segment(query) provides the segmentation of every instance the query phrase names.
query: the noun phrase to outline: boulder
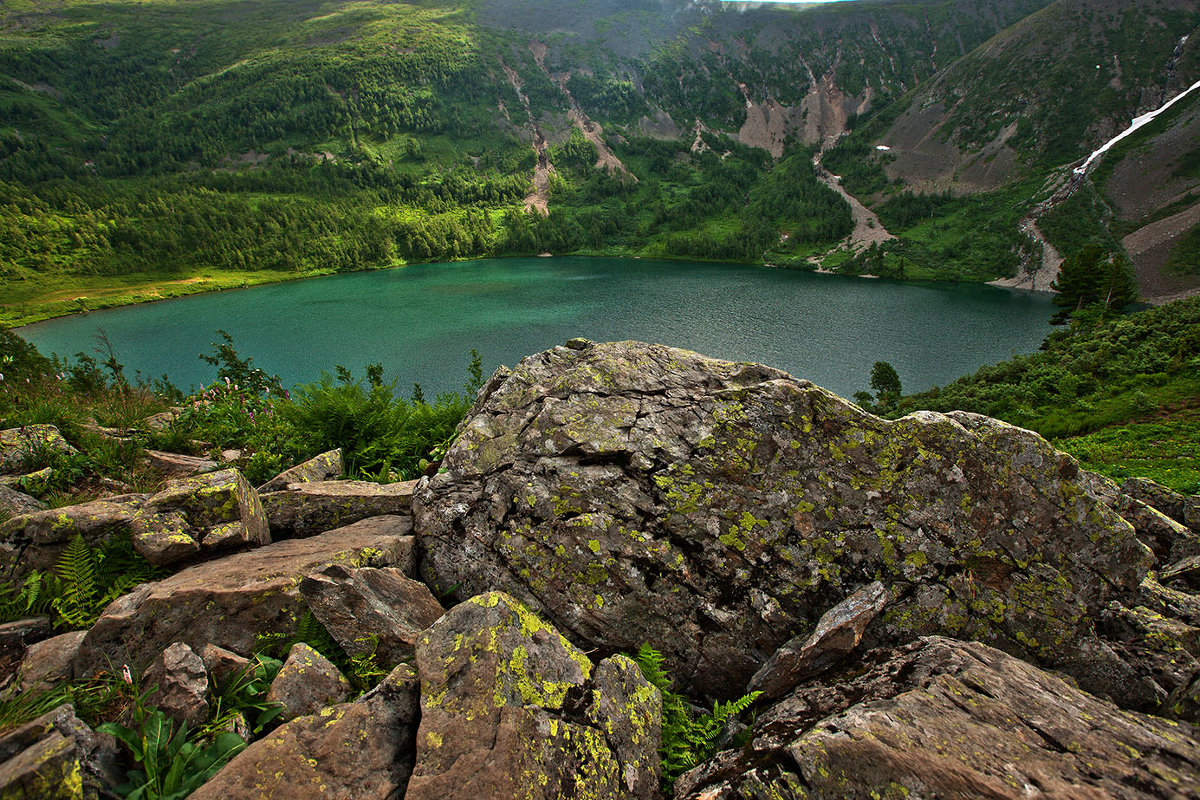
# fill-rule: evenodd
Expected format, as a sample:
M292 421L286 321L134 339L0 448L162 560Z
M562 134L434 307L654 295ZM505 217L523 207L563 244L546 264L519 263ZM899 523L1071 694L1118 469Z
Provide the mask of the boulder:
M0 734L0 796L6 800L77 800L112 796L116 766L116 741L111 737L93 732L77 718L71 705L63 705L25 724Z
M278 718L285 721L316 713L325 707L343 702L348 699L352 687L337 667L315 649L303 643L293 645L285 662L270 687L266 697L267 701L280 704L284 709Z
M17 671L18 685L21 690L46 689L71 680L73 676L73 663L78 654L86 631L74 631L55 636L33 644L28 647Z
M263 507L270 522L271 536L276 539L304 538L372 516L406 514L410 512L415 481L385 484L362 481L319 481L306 483L291 484L287 490L268 493L262 496Z
M348 568L341 564L333 564L307 577L300 583L300 590L314 615L349 656L363 656L375 652L383 663L396 664L412 658L419 635L443 614L444 610L425 585L409 578L398 568Z
M169 481L164 489L148 498L145 505L146 509L161 517L181 515L190 529L189 533L202 547L225 549L242 545L262 545L271 541L267 521L257 493L236 469L227 469L216 472Z
M1145 478L1129 478L1122 483L1120 488L1123 493L1154 508L1174 520L1187 526L1194 532L1200 534L1200 497L1185 495Z
M17 516L0 525L0 573L5 574L10 581L20 581L31 571L51 569L76 533L80 534L89 544L97 544L116 536L131 534L132 522L146 496L141 494L121 495L71 506L32 512Z
M0 430L0 475L21 475L46 466L39 461L48 457L73 455L78 452L62 435L57 427L47 424L36 424L15 428Z
M1200 676L1200 628L1160 614L1141 605L1131 608L1112 600L1097 622L1098 630L1123 664L1142 680L1152 680L1156 703L1144 702L1139 705L1122 702L1124 706L1148 712L1172 714L1166 699L1179 687L1187 687L1196 676ZM1099 694L1086 678L1080 680L1081 688ZM1122 699L1123 693L1104 692L1118 701ZM1182 717L1191 722L1200 722L1200 717Z
M417 647L416 661L421 682L421 714L415 766L405 800L477 800L481 798L657 798L662 697L629 659L618 655L595 667L588 657L518 601L500 593L488 593L456 606L426 632Z
M51 568L77 532L91 545L117 536L130 535L136 550L154 565L174 565L194 558L200 554L216 553L244 546L255 546L270 542L269 529L256 492L236 470L232 469L171 481L159 493L120 495L77 505L24 514L0 525L0 568L8 571L11 579L19 579L31 570Z
M185 478L218 470L219 466L216 462L206 458L182 454L146 449L140 454L145 464L160 474L169 478Z
M766 366L721 361L659 345L628 342L560 347L526 358L509 375L497 374L482 393L436 476L423 479L414 498L414 521L423 545L422 577L435 590L463 597L494 588L510 593L545 616L581 646L611 653L654 642L684 691L733 697L783 642L815 626L821 614L862 586L879 579L893 600L863 634L868 647L939 633L983 640L1049 665L1065 661L1110 599L1137 589L1153 559L1130 525L1090 491L1077 463L1031 432L972 414L918 412L894 422L877 418L827 391Z
M24 652L26 647L49 637L51 633L51 625L49 617L43 616L36 616L0 624L0 654L15 651Z
M78 675L85 676L107 668L108 664L128 664L141 671L165 648L175 642L182 642L199 652L209 643L243 654L253 651L257 633L293 633L303 612L298 588L303 577L329 564L342 563L357 566L392 566L411 562L414 553L410 519L398 517L377 517L309 539L279 542L185 569L161 581L145 584L110 604L85 638L76 666Z
M246 671L250 664L249 659L224 648L208 643L202 649L200 655L204 667L211 679L213 685L219 689L229 685Z
M1134 527L1140 540L1151 548L1160 563L1175 561L1186 557L1200 554L1200 536L1181 523L1155 508L1124 494L1114 506L1115 510Z
M318 795L329 800L390 800L404 796L413 763L419 706L419 683L411 665L399 665L380 685L357 701L326 708L313 715L294 719L251 745L190 796L193 800L225 800L255 797L300 798Z
M345 471L341 447L318 455L300 464L289 468L257 488L260 493L266 493L286 490L292 484L322 482L340 478Z
M8 486L0 485L0 522L11 517L38 511L45 509L45 505L37 499Z
M852 652L860 643L866 627L885 607L889 596L881 583L876 581L853 594L823 615L812 633L805 637L797 637L783 645L750 680L749 691L762 691L767 698L775 698L784 694L804 679L811 677L833 666Z
M34 491L48 483L54 474L54 468L46 467L39 470L23 474L11 475L0 475L0 486L15 488L23 492Z
M833 797L857 800L885 797L983 797L1000 800L1032 797L1067 800L1082 798L1193 798L1200 773L1200 743L1193 728L1116 708L1081 691L1061 679L986 645L928 636L895 651L878 651L840 676L802 687L757 716L746 748L721 753L676 781L678 800L729 800L748 797L795 798Z
M194 727L206 721L209 715L208 690L208 675L203 661L187 644L176 642L165 649L152 663L142 677L142 685L152 690L146 701L177 722Z

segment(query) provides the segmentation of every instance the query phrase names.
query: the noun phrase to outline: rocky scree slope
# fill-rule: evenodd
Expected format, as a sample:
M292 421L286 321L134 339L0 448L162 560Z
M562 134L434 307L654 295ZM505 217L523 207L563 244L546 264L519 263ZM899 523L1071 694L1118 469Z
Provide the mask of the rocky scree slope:
M163 539L157 523L174 512L189 555L171 566L178 571L115 600L89 630L52 637L33 620L0 631L0 646L21 652L14 684L49 686L127 664L159 688L147 700L174 719L203 720L215 698L210 688L247 667L259 633L293 633L309 611L348 654L373 644L396 667L375 689L352 701L339 668L306 644L293 645L268 694L287 708L282 725L248 737L252 742L197 791L195 797L479 798L836 797L1195 797L1200 777L1200 502L1142 480L1119 486L1086 471L1031 432L975 415L920 413L886 422L805 381L762 365L726 362L658 345L573 340L492 375L438 473L418 483L366 490L341 480L338 454L327 454L256 491L232 469L174 481L163 494L125 498L133 506L106 529L78 508L61 510L61 525L94 538L128 534L150 554ZM95 797L112 790L116 745L63 707L0 735L0 796ZM702 703L761 690L750 727L734 719L716 744L723 749L666 788L660 780L663 696L625 655L647 641L663 651L680 690ZM0 537L24 559L61 548L62 534L35 510L5 522Z

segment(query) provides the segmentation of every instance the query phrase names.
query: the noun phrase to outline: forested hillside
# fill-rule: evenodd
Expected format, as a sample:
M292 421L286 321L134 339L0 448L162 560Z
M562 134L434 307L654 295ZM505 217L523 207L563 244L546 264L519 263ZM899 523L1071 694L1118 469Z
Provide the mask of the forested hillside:
M574 252L763 262L920 278L987 280L1039 263L1039 248L1018 227L1053 168L1082 156L1124 120L1197 73L1189 48L1161 73L1177 40L1200 21L1200 12L1177 0L1131 9L1097 0L1025 0L847 4L811 10L672 0L408 2L236 0L7 3L0 4L0 320L16 323L106 305L291 277L485 255ZM952 111L929 137L966 149L1009 127L1014 149L1004 181L964 197L968 182L938 186L899 168L901 146L880 152L874 142L933 98ZM1091 39L1074 41L1069 61L1051 49L1038 64L1051 82L1101 51L1120 64L1122 88L1093 103L1018 103L1025 92L1013 65L1060 34L1059 22L1094 18ZM826 168L878 212L882 227L901 238L880 248L887 235L855 220ZM998 78L979 86L962 78L994 63ZM1022 146L1052 129L1062 134L1053 144ZM994 100L997 111L983 124L980 108Z

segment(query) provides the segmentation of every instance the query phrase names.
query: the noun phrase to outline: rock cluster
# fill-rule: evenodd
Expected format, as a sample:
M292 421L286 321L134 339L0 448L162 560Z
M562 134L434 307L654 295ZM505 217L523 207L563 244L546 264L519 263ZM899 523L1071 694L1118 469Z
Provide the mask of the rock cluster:
M16 686L44 687L125 667L154 689L145 700L181 724L205 722L219 691L249 674L266 635L293 642L264 697L283 710L260 736L243 716L227 724L253 741L192 796L199 798L575 798L924 797L1196 797L1200 775L1200 514L1196 500L1142 480L1119 485L1086 471L1035 434L975 415L919 413L891 423L783 372L653 345L573 341L493 375L435 477L382 487L343 480L340 452L327 453L254 490L231 468L171 480L160 493L116 496L68 509L21 511L0 528L9 574L48 566L76 532L91 542L122 534L176 572L116 599L89 630L53 636L45 618L0 626L0 657L17 658ZM0 736L0 796L93 796L112 788L115 742L91 731L66 707ZM677 690L705 705L758 690L753 717L727 724L718 751L666 788L659 767L664 698L626 655L647 641L665 654ZM336 662L386 664L391 674L357 700ZM294 642L308 614L328 633L326 644Z

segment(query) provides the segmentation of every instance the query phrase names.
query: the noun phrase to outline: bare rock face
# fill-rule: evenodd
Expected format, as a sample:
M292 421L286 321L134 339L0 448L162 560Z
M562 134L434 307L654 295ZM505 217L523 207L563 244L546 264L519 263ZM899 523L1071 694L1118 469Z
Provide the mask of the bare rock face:
M1120 488L1122 492L1130 497L1154 508L1176 521L1185 525L1194 533L1200 534L1200 497L1184 495L1146 478L1131 478L1124 481Z
M403 795L412 770L419 705L419 683L411 666L401 664L376 688L353 703L332 706L312 715L293 720L248 747L191 796L194 800L224 800L265 797L290 798L320 797L332 800L392 800Z
M395 664L411 659L421 633L443 615L444 610L425 585L409 578L397 568L351 568L335 563L307 577L300 583L300 590L313 614L349 656L362 656L375 652L384 663Z
M318 455L285 471L258 487L259 493L265 493L286 490L291 484L295 484L327 481L340 478L345 471L341 447Z
M858 589L879 579L892 601L863 634L868 647L937 633L985 641L1048 666L1064 662L1112 597L1137 590L1153 558L1128 523L1090 490L1076 463L1036 434L976 415L918 412L895 422L880 419L815 386L762 365L719 361L681 350L633 342L601 344L577 342L526 358L509 375L499 374L487 385L438 475L424 480L414 498L415 523L424 549L423 575L433 589L466 596L497 588L527 603L581 646L630 652L647 640L663 651L680 686L694 694L733 696L782 643L815 626L820 616Z
M209 643L243 654L252 652L256 634L271 632L293 633L303 609L298 587L304 576L335 562L355 566L390 566L412 560L411 520L399 517L376 517L308 539L280 542L188 568L163 580L144 585L110 604L86 636L76 663L76 675L83 676L105 669L110 664L128 664L140 671L168 645L181 641L199 653Z
M844 675L803 687L758 716L745 749L723 752L675 782L678 800L728 800L751 797L792 798L835 797L856 800L885 797L984 797L999 800L1035 797L1057 800L1084 798L1193 798L1200 773L1200 743L1193 728L1119 709L1078 690L1061 679L985 645L929 636L895 651L878 651Z
M316 713L328 706L344 702L349 696L351 686L339 669L320 653L307 644L299 643L293 645L286 660L267 693L267 701L281 704L284 709L279 718L285 721Z
M206 721L209 715L208 690L208 674L203 661L192 649L182 642L176 642L165 649L146 671L143 677L143 685L154 688L147 701L175 721L194 727Z
M657 798L661 716L661 697L629 659L617 655L595 667L588 657L516 600L500 593L488 593L456 606L425 633L416 652L422 689L416 763L405 800L472 800L516 797L551 800L568 797L609 798Z
M293 483L285 490L266 493L262 496L262 503L270 523L271 534L274 539L301 538L311 536L373 516L406 514L410 511L415 481L381 484L364 481L318 481L305 483Z

